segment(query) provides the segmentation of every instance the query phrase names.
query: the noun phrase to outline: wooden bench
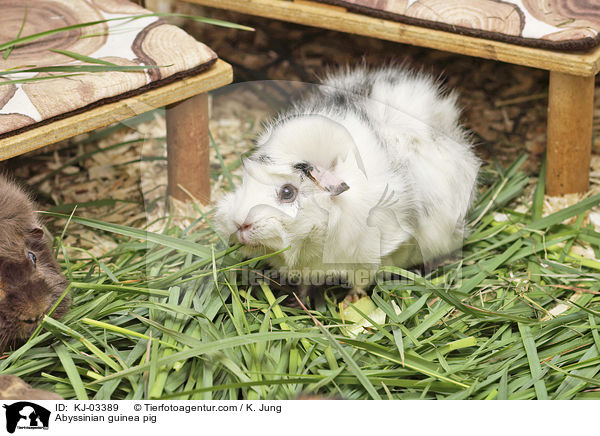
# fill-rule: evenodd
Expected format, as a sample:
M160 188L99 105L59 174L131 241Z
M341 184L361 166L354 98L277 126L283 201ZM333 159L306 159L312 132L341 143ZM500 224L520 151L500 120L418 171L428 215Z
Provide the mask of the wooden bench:
M387 40L547 70L550 71L547 136L547 168L546 191L548 195L559 195L575 192L583 192L588 190L591 149L594 88L594 77L600 70L600 46L588 51L569 52L536 48L433 29L349 12L345 8L302 0L185 0L193 3L273 19Z
M84 133L122 121L160 107L166 106L169 195L182 200L189 200L188 195L178 187L183 186L195 197L207 204L210 199L208 113L208 103L207 92L231 83L233 78L231 65L219 59L215 65L207 71L146 92L136 96L130 97L100 106L78 114L46 124L0 140L0 161L5 160Z
M120 14L125 17L143 15L143 19L112 21L104 29L84 28L76 32L67 31L26 44L17 45L6 59L0 59L1 69L7 70L15 65L35 65L39 67L69 65L84 66L94 64L95 55L114 65L140 65L153 67L142 71L124 72L88 72L67 77L59 73L25 73L27 80L34 78L33 82L3 84L0 88L0 160L5 160L65 139L106 126L161 107L166 106L169 195L182 200L190 200L187 191L206 204L210 199L208 113L207 92L232 82L232 66L217 58L214 52L176 27L164 23L149 15L149 11L127 1L70 0L62 3L43 2L30 4L26 13L26 6L6 0L0 0L4 15L0 20L5 29L24 22L23 36L75 24L85 19L84 23ZM69 50L93 60L83 62L55 53L55 49ZM8 37L0 31L0 38L9 40L15 36ZM51 78L42 76L56 74Z

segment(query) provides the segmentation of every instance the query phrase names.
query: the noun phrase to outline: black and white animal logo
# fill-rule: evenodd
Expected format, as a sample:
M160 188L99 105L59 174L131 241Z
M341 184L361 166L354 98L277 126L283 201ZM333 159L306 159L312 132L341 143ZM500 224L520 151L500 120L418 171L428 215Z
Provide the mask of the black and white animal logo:
M8 405L4 405L6 417L6 428L9 433L14 433L17 428L22 429L48 429L51 412L45 408L34 403L23 401Z

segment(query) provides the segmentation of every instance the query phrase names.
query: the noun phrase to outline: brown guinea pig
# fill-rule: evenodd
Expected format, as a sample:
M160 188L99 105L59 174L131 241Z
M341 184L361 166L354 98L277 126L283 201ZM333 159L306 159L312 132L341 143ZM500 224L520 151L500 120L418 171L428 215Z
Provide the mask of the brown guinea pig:
M35 214L33 202L19 187L5 178L0 173L0 353L28 338L38 326L46 313L51 309L67 287L68 282L62 274ZM67 295L51 316L58 318L67 311L70 300Z

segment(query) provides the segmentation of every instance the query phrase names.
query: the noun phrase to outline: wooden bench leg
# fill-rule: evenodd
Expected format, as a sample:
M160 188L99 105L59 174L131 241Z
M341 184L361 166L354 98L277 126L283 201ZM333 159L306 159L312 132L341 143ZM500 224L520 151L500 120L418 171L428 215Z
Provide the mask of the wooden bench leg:
M168 106L166 112L168 163L168 196L184 201L192 200L179 186L180 185L206 205L210 200L209 152L208 115L208 95L204 93Z
M588 77L582 77L550 71L547 137L547 165L546 194L555 196L569 193L584 192L588 190L592 139L593 100L594 94L594 76Z

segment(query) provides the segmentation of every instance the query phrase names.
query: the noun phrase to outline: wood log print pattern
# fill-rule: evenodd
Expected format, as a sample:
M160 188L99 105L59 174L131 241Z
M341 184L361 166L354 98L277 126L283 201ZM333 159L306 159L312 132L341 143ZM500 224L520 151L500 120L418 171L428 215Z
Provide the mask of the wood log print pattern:
M143 14L149 12L138 5L127 0L93 0L94 5L104 12L115 14Z
M0 0L0 41L5 42L13 39L17 36L27 9L27 16L21 36L42 32L56 28L68 26L84 22L100 21L104 18L98 9L85 0L37 0L33 1L15 0ZM40 67L53 65L63 62L68 62L73 59L49 50L57 48L82 54L89 55L102 47L106 42L107 25L103 23L96 25L82 28L47 36L32 42L16 46L7 59L0 58L0 70L27 65L34 65Z
M147 81L144 71L134 72L118 72L114 71L99 74L93 73L84 74L73 77L56 78L51 80L45 80L23 84L22 87L32 103L44 119L85 106L101 99L116 95L144 86ZM103 57L102 60L123 66L132 66L140 64L122 58L109 57ZM49 73L42 73L35 77L48 77ZM80 62L75 62L74 65L83 64Z
M600 0L365 0L314 0L319 2L332 4L345 7L352 11L422 26L475 36L542 48L566 50L576 50L589 49L600 44Z
M196 40L179 28L165 23L160 20L151 24L139 33L132 45L132 49L142 63L146 65L160 65L160 68L149 70L148 73L153 80L158 80L167 77L176 72L178 68L190 69L211 55L212 51L207 47L198 47ZM173 46L178 46L180 50L174 51Z
M448 24L470 28L513 35L520 35L524 26L524 18L518 7L505 2L474 0L421 0L414 3L407 9L406 14L415 18L433 21L442 21Z
M16 46L5 61L0 54L0 68L4 70L10 68L28 66L82 65L81 61L50 51L54 49L60 49L112 62L118 65L150 65L169 66L144 71L84 73L69 77L48 78L62 73L25 73L3 77L0 82L12 79L46 78L44 80L7 85L0 83L0 138L4 137L19 129L32 127L46 120L122 97L126 97L140 89L144 89L159 80L166 80L173 75L184 76L189 69L191 75L204 65L208 65L216 60L216 54L205 45L197 41L177 27L164 23L156 17L145 17L134 20L112 21L67 32L58 33L29 43ZM16 37L22 24L27 4L27 15L21 37L64 26L112 18L114 14L127 15L142 15L152 12L126 0L0 0L0 41L9 41Z

